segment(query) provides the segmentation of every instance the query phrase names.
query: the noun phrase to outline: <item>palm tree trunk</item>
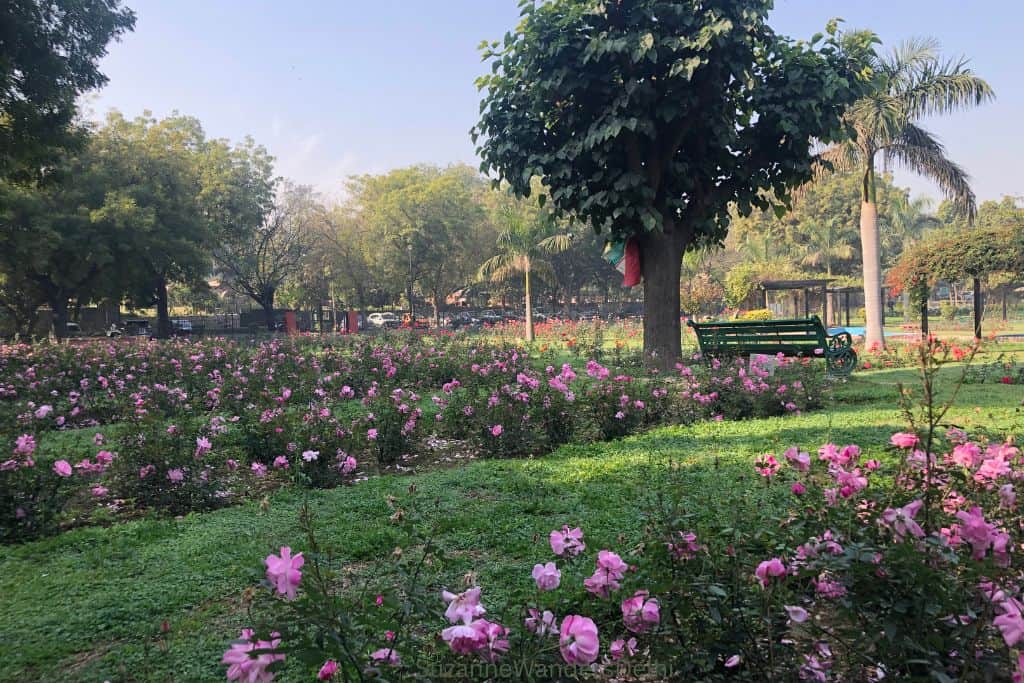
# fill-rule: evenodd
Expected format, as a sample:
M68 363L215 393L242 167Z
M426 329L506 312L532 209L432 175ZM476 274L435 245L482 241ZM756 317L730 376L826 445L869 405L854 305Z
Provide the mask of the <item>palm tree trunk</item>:
M525 281L525 314L526 338L528 342L534 342L534 332L531 288L531 271L529 259L527 258L524 269Z
M860 226L863 266L863 280L865 308L866 347L884 349L885 343L882 319L880 247L879 249L879 233L877 221L877 205L874 201L866 200L861 203Z

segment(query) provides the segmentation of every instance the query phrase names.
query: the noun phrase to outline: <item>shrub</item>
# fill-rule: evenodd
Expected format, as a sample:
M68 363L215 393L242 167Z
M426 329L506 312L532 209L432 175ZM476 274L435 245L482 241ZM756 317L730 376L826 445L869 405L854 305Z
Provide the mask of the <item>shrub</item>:
M773 312L768 309L753 309L744 312L738 317L742 320L753 321L765 321L772 320L774 316Z
M8 458L0 463L0 542L19 542L50 533L55 529L61 513L74 488L72 466L66 461L44 464L35 460L36 442L31 434L24 434L18 437Z
M164 510L171 514L184 514L195 511L212 509L226 505L231 496L231 482L239 477L240 463L217 453L213 441L201 431L187 424L167 424L161 420L145 417L126 429L122 429L115 457L109 469L110 489L115 497L125 499L138 507Z

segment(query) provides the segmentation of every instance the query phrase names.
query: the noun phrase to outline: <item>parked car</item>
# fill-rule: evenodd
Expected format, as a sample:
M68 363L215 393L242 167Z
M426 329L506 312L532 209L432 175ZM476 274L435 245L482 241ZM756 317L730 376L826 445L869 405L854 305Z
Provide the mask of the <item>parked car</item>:
M376 313L372 313L367 317L367 321L371 327L381 329L385 328L390 329L398 328L401 324L401 320L392 312L380 312Z
M65 327L66 331L66 336L70 337L74 337L81 336L82 332L79 323L71 321L67 322Z
M480 319L476 317L467 311L461 311L450 316L447 323L450 328L455 329L478 327L481 323Z
M184 319L176 319L172 321L172 326L173 334L181 336L187 336L192 334L193 328L191 321Z
M478 317L481 323L493 325L505 322L506 318L504 315L494 310L485 310L480 313Z

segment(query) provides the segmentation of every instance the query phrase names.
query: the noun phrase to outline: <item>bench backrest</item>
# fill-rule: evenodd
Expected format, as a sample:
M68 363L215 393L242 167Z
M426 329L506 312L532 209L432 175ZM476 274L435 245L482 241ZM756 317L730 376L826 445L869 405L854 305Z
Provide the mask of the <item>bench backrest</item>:
M722 352L726 353L749 354L763 353L769 355L781 352L787 355L814 355L816 349L825 349L827 344L826 332L819 318L814 316L804 319L788 319L761 321L721 321L705 323L687 322L695 331L702 351L706 353Z

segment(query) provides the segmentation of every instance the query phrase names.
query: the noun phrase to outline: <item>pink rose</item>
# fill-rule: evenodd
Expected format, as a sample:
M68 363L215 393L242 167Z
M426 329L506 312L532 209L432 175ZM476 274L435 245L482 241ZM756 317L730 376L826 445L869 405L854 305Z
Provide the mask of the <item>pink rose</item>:
M560 583L560 577L561 575L554 562L549 562L545 564L536 564L533 569L532 576L540 590L548 591L557 589Z
M560 556L567 552L570 556L575 556L585 550L585 545L583 542L583 531L578 527L571 530L566 524L561 531L557 530L552 531L549 538L551 547L554 554Z
M288 601L296 599L296 593L302 574L300 570L304 563L302 552L292 557L290 547L285 546L280 548L280 556L271 554L267 556L265 563L267 567L266 574L267 578L276 588L279 593L287 596Z
M786 569L780 558L772 558L772 559L761 562L755 570L755 575L763 588L767 588L772 577L780 577L785 575Z
M569 615L563 620L560 633L559 646L564 661L569 664L591 664L597 659L599 648L598 630L594 622L589 618L577 615Z
M486 609L480 604L481 588L473 587L460 594L454 594L447 591L442 591L442 598L449 603L444 616L453 624L460 623L467 624L486 613Z
M70 477L72 474L72 468L69 462L65 460L57 460L53 466L53 471L61 477Z
M334 675L338 667L337 663L333 660L328 660L323 664L318 673L318 680L330 680Z
M624 623L627 629L634 633L643 633L656 626L660 623L660 607L657 599L648 597L648 592L644 590L638 590L633 597L625 599L621 604L621 608Z
M918 444L919 440L915 434L911 433L900 432L892 435L890 439L891 444L899 448L909 449Z

